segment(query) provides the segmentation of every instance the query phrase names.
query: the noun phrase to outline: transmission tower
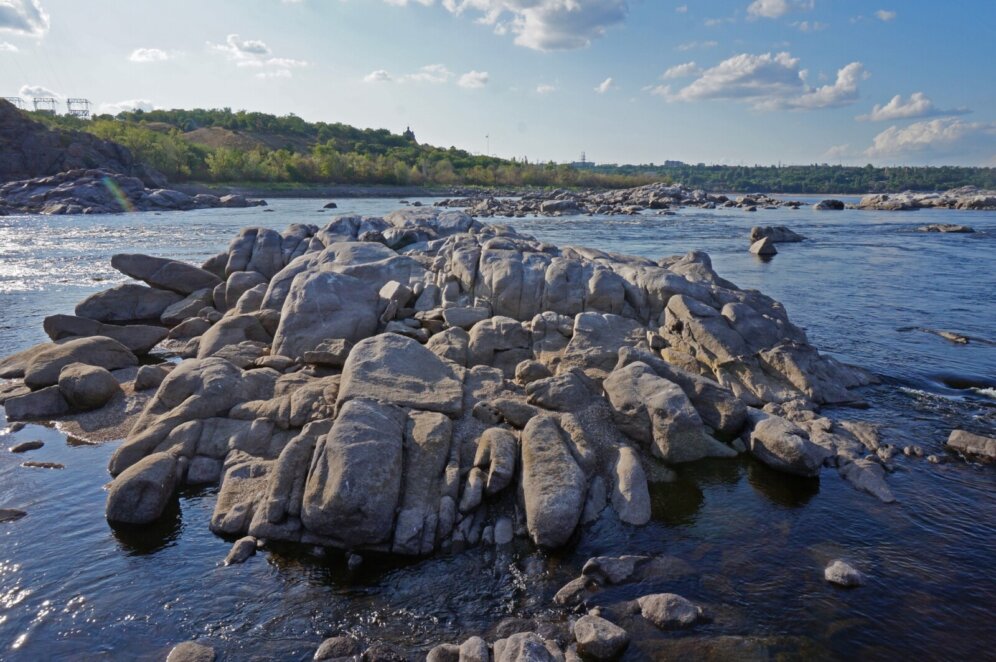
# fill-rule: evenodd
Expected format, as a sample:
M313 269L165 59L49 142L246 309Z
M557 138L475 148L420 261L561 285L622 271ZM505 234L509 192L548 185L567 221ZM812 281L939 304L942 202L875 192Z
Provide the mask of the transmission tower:
M85 119L90 117L91 111L91 103L88 99L82 98L69 98L66 100L67 112L68 115Z
M19 109L23 109L23 100L19 97L4 97L3 99L8 102L12 104Z
M55 115L57 107L57 99L50 97L35 97L33 100L34 111L48 114Z

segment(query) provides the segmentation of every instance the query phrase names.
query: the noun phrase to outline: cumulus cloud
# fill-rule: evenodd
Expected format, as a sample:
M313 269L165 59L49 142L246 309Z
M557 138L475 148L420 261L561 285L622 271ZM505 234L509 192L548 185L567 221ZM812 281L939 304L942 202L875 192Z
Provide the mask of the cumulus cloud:
M436 84L442 84L448 82L454 75L447 67L441 64L430 64L420 68L417 72L404 76L402 80L417 82L422 82Z
M116 102L101 103L98 109L98 113L116 115L122 112L127 112L139 110L148 112L155 109L154 103L146 99L135 99Z
M391 82L393 79L387 70L382 69L371 72L362 79L367 83L387 82Z
M614 81L612 77L608 77L597 86L594 89L595 92L599 94L604 94L614 88Z
M667 69L662 76L662 79L670 79L681 78L696 75L701 71L695 62L691 61L673 66Z
M0 52L17 52L20 50L16 46L8 42L0 42Z
M9 32L20 35L39 38L44 36L48 31L50 26L50 18L43 8L39 0L0 0L0 32Z
M817 21L807 21L797 21L792 23L792 26L803 32L811 32L822 31L829 27L828 24Z
M587 47L596 39L604 35L608 28L620 23L626 18L629 8L629 0L442 0L442 6L455 15L474 14L478 23L491 26L497 35L514 35L514 41L517 45L541 51L569 50ZM433 0L385 0L389 5L404 6L416 3L427 6L433 4Z
M173 58L175 54L158 48L139 48L132 51L128 58L131 62L140 63L147 63L167 61Z
M812 9L814 5L813 0L755 0L747 7L747 14L750 19L766 18L771 19L777 19L794 10L801 10Z
M688 5L686 4L684 5L680 5L676 7L675 8L675 12L680 14L684 14L688 12Z
M286 78L291 76L291 70L308 66L307 61L290 58L273 56L271 49L266 43L260 40L242 40L238 34L229 34L224 44L208 43L209 50L222 54L230 61L235 63L239 67L254 68L266 70L256 73L258 78Z
M970 109L962 108L946 110L937 108L931 99L921 92L915 92L905 101L901 95L896 95L885 105L875 105L870 113L855 118L861 121L891 121L903 119L910 119L943 116L961 115L970 113Z
M489 81L489 76L488 72L484 72L472 70L459 77L458 84L459 86L466 89L480 89L487 85Z
M897 16L897 12L889 10L881 9L875 12L875 17L884 22L888 22L894 20Z
M806 84L806 71L799 68L799 60L786 51L775 54L767 53L755 55L746 53L733 56L706 70L690 84L673 93L663 94L661 88L654 88L654 92L672 101L686 102L719 99L739 101L761 110L787 109L813 109L843 106L853 103L858 99L858 82L866 76L863 66L860 62L852 62L839 70L834 83L815 88Z
M539 84L536 88L536 92L542 95L551 93L557 90L556 86L549 84Z
M824 158L832 161L846 159L853 156L853 151L851 148L850 144L841 144L830 147L825 153Z
M922 160L950 156L962 161L974 159L990 160L996 151L996 122L969 122L956 118L943 118L913 123L907 127L891 126L874 137L872 145L864 152L867 156L875 158L912 158Z
M46 97L63 98L63 95L44 86L38 85L23 85L19 90L18 96L27 98L42 97Z

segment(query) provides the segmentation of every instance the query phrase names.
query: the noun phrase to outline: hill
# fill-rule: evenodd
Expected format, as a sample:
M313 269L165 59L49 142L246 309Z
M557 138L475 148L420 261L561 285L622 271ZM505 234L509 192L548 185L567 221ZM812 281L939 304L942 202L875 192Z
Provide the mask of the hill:
M20 180L48 176L75 169L100 169L138 177L148 186L161 187L165 182L163 175L135 158L129 149L117 143L102 139L88 132L50 126L34 119L6 101L0 99L0 182Z

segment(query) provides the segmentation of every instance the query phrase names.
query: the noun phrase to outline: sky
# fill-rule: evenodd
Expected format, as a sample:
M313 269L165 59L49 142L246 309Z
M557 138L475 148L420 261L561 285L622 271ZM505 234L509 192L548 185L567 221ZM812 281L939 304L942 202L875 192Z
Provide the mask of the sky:
M661 163L667 160L715 164L996 165L996 2L985 0L553 0L0 0L0 96L20 96L29 107L34 96L85 97L102 113L135 108L233 108L399 131L410 125L421 142L534 161L574 161L583 153L596 163Z

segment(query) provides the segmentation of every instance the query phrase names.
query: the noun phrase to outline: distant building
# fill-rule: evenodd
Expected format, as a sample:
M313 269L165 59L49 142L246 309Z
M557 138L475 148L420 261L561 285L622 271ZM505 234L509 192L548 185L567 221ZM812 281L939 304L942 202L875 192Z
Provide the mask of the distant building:
M417 144L416 136L409 126L405 131L402 135L404 139Z
M675 160L666 160L663 165L666 167L685 167L687 164L681 161Z

